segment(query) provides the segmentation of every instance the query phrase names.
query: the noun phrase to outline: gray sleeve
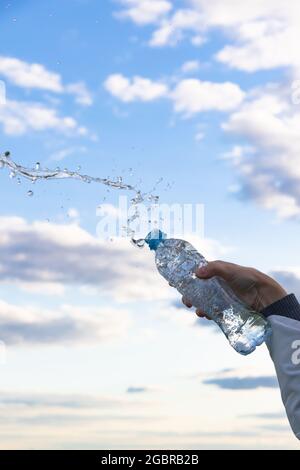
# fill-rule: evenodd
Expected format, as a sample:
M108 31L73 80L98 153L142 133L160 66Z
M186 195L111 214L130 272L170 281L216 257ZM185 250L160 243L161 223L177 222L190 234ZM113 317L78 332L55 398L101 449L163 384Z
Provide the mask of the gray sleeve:
M264 309L262 313L267 317L272 327L272 333L270 337L267 341L267 345L272 359L274 363L282 398L290 424L297 438L300 439L300 306L295 296L292 294Z

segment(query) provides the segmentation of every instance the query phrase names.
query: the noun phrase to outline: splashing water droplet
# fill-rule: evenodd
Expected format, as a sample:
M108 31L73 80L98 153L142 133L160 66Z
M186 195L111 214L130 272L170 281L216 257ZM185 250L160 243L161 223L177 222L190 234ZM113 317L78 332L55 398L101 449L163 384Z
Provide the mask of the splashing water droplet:
M29 197L32 197L34 194L35 193L31 190L30 189L27 193L28 198Z
M120 177L113 179L97 177L82 174L77 171L71 171L66 168L62 170L59 166L54 169L42 168L39 162L36 163L35 168L28 168L20 165L13 161L10 156L10 152L6 151L4 154L0 154L0 167L8 168L10 171L10 178L14 178L17 176L28 180L34 183L39 180L54 180L71 179L87 183L94 183L103 185L107 187L108 194L111 189L125 190L133 193L133 196L130 200L133 211L131 211L132 215L128 218L126 231L128 236L134 239L135 233L135 226L134 222L141 217L140 211L138 206L143 203L158 203L159 197L153 194L155 187L150 191L144 193L135 186L127 183ZM144 243L142 239L136 241L134 244L139 247L142 247ZM28 196L33 196L33 191L28 191ZM156 186L161 182L161 179L157 181ZM104 195L103 200L104 201L108 200Z
M132 240L131 240L134 246L138 247L139 248L144 248L146 241L145 243L145 239L140 239L136 240L132 238Z

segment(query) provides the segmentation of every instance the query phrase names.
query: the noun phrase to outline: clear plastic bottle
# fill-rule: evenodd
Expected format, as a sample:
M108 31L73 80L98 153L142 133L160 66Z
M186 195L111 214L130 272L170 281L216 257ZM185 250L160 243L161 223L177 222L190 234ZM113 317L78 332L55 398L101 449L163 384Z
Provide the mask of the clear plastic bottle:
M256 347L262 344L271 332L270 323L258 313L249 309L234 293L224 280L218 277L202 280L196 277L195 273L196 269L207 264L205 258L189 243L183 240L175 239L167 239L161 231L153 230L145 239L151 250L155 250L155 259L157 268L160 274L187 299L196 307L205 312L210 318L216 322L224 333L232 347L240 354L247 355L254 351Z

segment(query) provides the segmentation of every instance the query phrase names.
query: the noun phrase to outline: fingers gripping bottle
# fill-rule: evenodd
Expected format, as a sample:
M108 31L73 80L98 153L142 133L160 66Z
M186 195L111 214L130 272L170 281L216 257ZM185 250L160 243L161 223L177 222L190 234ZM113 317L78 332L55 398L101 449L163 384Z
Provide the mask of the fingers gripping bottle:
M205 258L189 243L183 240L175 239L166 239L165 234L158 230L154 230L148 234L145 240L151 250L155 250L155 259L157 268L160 274L187 299L197 308L204 312L217 323L227 338L231 346L239 353L243 355L248 355L264 342L271 332L271 328L268 322L258 313L249 309L243 302L239 300L225 281L218 277L203 280L196 277L195 273L196 269L207 264Z

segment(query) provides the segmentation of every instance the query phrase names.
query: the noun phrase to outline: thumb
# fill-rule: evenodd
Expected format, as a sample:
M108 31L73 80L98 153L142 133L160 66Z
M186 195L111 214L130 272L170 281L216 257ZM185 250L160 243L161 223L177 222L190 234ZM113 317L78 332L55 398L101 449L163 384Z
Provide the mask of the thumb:
M214 276L218 276L222 278L226 281L230 281L234 276L238 270L239 266L232 263L217 260L207 263L207 265L201 267L196 270L196 276L202 279L208 279Z

